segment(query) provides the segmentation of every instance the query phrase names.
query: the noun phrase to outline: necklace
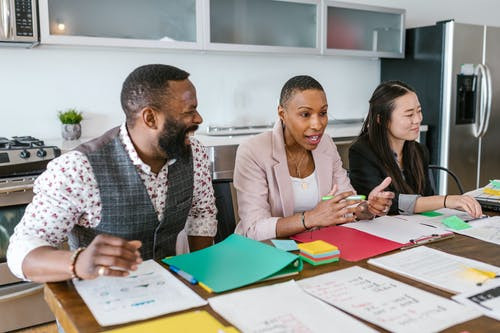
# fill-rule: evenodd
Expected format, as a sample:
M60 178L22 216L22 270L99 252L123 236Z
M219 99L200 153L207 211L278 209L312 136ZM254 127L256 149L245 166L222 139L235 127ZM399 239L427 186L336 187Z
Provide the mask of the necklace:
M288 159L295 165L296 173L296 174L301 181L301 186L304 191L308 188L308 183L303 180L301 176L300 169L301 166L305 156L307 155L307 150L304 150L299 159L294 159L293 160L292 155L285 145L286 154Z

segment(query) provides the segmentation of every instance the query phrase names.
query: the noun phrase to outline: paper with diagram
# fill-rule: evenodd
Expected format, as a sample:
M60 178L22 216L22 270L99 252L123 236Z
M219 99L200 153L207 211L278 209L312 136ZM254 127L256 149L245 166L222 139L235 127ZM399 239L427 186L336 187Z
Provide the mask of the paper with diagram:
M500 321L500 281L498 280L492 285L484 286L477 290L453 296L453 299L462 304L473 307L485 315Z
M454 232L467 236L482 240L488 242L500 245L500 216L494 216L492 217L476 220L469 222L471 228Z
M439 331L452 326L475 318L480 316L479 312L461 305L448 299L438 296L360 267L355 266L349 268L336 271L301 280L298 283L304 290L312 295L349 313L372 323L392 332L418 333Z
M147 260L140 265L136 271L131 271L128 277L100 277L94 280L73 281L76 289L100 325L105 326L120 324L149 318L169 313L205 305L207 302L190 289L159 264L152 260Z

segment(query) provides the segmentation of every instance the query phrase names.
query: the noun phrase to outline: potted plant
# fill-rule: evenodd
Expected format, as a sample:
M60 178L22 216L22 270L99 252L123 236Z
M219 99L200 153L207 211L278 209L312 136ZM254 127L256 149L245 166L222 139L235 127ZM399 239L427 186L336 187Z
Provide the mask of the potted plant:
M62 124L62 135L63 139L68 140L76 140L80 138L81 134L81 127L80 123L83 118L82 113L77 111L75 108L70 108L64 111L59 111L58 116Z

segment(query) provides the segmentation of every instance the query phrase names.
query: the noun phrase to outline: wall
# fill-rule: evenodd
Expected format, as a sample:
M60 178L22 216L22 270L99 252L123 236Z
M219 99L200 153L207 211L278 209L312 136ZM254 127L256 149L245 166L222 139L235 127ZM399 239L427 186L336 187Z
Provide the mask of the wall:
M330 117L343 118L359 118L366 113L368 98L379 81L379 60L328 56L297 56L224 53L186 52L142 49L80 48L43 46L31 50L11 48L0 48L0 136L31 135L43 138L54 138L59 136L59 123L56 117L57 111L69 107L76 107L84 112L83 136L95 136L124 120L118 98L121 86L126 75L137 66L148 63L165 63L178 66L192 73L191 78L198 90L199 110L205 120L204 125L260 124L274 122L276 115L276 106L281 86L290 76L307 73L315 77L324 85L330 106ZM464 1L442 0L438 1L386 0L351 0L355 2L392 7L407 8L407 26L432 24L438 20L454 17L461 22L495 24L498 20L496 13L500 12L500 2L481 0L475 1L473 6Z
M209 54L201 52L180 52L136 49L67 48L44 46L29 50L0 48L0 136L31 135L43 138L59 137L59 123L56 117L57 111L69 107L75 107L84 111L83 136L95 136L124 120L119 99L121 85L126 75L136 67L148 63L165 63L181 67L192 74L191 79L197 88L199 107L205 125L257 124L270 123L275 120L277 103L281 86L290 76L307 73L315 77L323 84L329 100L331 116L339 118L349 118L362 117L366 110L367 101L371 92L378 85L379 71L379 61L355 58L308 56L290 56L243 54Z

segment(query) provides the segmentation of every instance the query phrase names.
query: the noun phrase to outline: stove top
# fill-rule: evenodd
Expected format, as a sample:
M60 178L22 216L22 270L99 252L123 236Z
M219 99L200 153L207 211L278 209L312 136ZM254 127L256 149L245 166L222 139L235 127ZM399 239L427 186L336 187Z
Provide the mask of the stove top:
M44 171L49 161L61 155L61 152L59 148L55 146L46 146L42 140L29 136L15 136L11 138L0 137L0 178L21 175L39 174Z

